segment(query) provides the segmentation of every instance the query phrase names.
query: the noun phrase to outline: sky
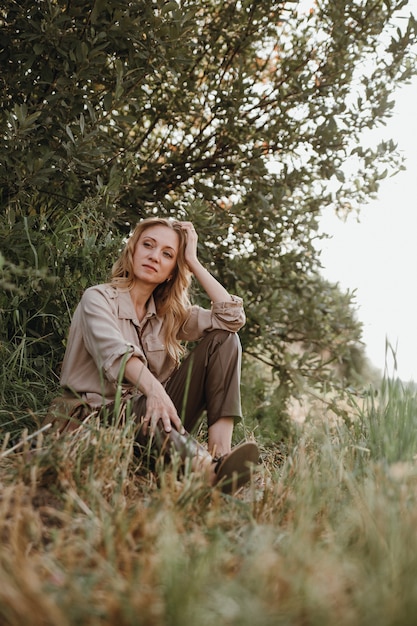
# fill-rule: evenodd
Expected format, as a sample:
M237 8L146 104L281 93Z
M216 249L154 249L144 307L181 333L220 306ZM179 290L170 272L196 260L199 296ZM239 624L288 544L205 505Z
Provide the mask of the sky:
M393 115L379 133L382 139L393 139L406 159L406 170L381 182L377 199L362 207L359 217L351 214L345 222L330 212L324 214L321 220L321 230L332 237L321 244L321 260L323 267L322 275L332 282L338 282L343 291L355 291L355 302L356 315L363 325L363 339L367 356L375 367L391 376L401 378L404 382L417 381L417 177L417 78L412 84L401 88L395 96L396 104Z

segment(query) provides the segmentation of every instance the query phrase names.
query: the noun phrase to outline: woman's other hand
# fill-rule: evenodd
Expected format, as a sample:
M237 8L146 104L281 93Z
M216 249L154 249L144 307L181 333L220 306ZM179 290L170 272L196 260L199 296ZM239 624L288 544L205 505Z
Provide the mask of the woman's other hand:
M176 430L182 434L185 432L184 428L173 403L163 387L161 385L161 389L156 389L146 394L146 412L142 421L145 435L149 431L152 436L155 432L159 421L161 420L164 428L165 432L170 432L173 425Z
M141 360L137 356L132 356L127 362L125 368L125 377L129 382L133 383L136 387L146 398L146 414L137 416L142 420L144 431L154 433L158 423L161 419L165 431L170 432L172 426L181 433L184 433L184 428L173 403L163 386L147 368Z
M197 250L198 236L196 231L192 222L181 222L181 227L186 234L185 259L190 271L194 271L194 268L198 262L197 255Z

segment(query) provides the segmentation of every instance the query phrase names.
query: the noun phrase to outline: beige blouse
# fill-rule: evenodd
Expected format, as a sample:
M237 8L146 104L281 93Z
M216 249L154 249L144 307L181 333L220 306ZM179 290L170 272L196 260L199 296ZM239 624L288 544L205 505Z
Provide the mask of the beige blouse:
M139 323L129 291L120 289L107 284L89 287L84 293L75 311L69 333L67 347L62 367L60 382L62 387L77 393L93 406L101 406L104 398L105 402L112 402L115 397L119 378L127 360L132 356L138 356L159 381L164 384L177 366L166 350L164 344L164 319L157 315L154 300L150 299L144 319ZM188 319L180 330L178 339L185 341L197 341L207 332L214 329L224 329L235 333L246 323L242 299L233 295L231 301L213 303L210 310L197 306L190 306L188 313ZM133 386L122 379L120 382L124 396L129 397L135 391Z

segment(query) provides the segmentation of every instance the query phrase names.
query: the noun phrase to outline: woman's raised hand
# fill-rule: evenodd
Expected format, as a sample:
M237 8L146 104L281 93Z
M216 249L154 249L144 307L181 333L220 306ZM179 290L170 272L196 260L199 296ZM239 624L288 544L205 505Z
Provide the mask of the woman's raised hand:
M197 248L198 236L196 231L192 222L181 222L181 227L186 234L185 260L191 271L193 270L193 265L197 260Z

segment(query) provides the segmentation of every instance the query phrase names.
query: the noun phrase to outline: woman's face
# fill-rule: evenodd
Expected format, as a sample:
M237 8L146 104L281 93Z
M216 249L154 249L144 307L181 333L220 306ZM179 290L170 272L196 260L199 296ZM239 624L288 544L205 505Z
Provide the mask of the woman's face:
M179 238L177 233L170 228L163 225L155 225L149 227L142 232L135 247L133 258L133 269L136 280L152 285L155 287L170 278L176 266L179 247Z

